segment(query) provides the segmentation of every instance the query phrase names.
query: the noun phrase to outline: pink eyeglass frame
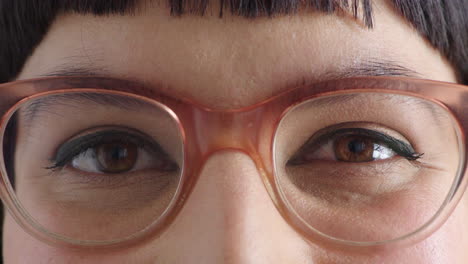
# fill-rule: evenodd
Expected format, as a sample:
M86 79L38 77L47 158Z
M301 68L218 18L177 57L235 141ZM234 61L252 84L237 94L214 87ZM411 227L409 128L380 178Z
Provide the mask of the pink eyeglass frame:
M184 142L184 163L180 183L176 193L167 210L149 226L133 235L120 240L110 241L79 241L63 237L49 232L32 220L22 207L16 197L7 175L4 160L1 161L0 195L8 211L21 227L33 236L47 243L67 247L111 248L134 245L146 239L157 237L169 226L180 211L191 193L205 162L213 153L224 150L233 150L242 152L251 157L273 202L286 221L308 241L337 248L367 251L384 250L395 247L413 244L424 239L437 230L448 218L462 197L468 183L468 177L464 177L466 170L466 148L465 131L468 131L468 104L462 101L468 97L468 86L418 79L395 77L360 77L322 82L294 88L251 106L232 110L218 110L207 107L185 98L171 95L143 86L132 81L101 77L85 77L52 77L12 82L0 85L0 109L2 116L0 123L0 138L3 147L6 127L14 112L23 104L32 99L48 95L72 92L94 92L130 96L158 106L168 112L178 123ZM453 115L459 133L461 161L458 170L458 174L444 205L432 219L421 228L407 235L391 240L375 242L358 242L336 239L311 228L288 207L275 179L274 160L274 141L277 128L284 115L293 107L307 100L318 97L342 94L370 93L368 92L407 95L421 98L439 105ZM0 147L0 158L5 155Z

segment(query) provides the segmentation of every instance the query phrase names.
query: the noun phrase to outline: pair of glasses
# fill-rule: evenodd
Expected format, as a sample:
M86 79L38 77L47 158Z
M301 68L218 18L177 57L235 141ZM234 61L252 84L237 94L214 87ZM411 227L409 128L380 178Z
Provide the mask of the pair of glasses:
M252 106L233 110L218 110L126 80L92 77L54 77L6 83L0 86L0 109L2 116L0 125L1 197L8 211L25 230L37 238L54 244L83 247L112 247L126 245L161 234L175 218L189 197L206 160L220 150L242 151L252 159L272 200L283 217L295 230L310 241L349 247L369 248L394 246L422 240L442 225L454 209L468 184L465 175L468 87L454 84L406 78L366 77L328 81L292 89Z

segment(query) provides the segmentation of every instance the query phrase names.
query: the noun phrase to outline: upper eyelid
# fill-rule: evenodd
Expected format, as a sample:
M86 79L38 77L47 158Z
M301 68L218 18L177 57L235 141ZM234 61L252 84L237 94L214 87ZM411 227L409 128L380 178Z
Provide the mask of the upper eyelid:
M350 128L340 128L336 129L332 128L328 128L323 131L317 133L312 136L308 139L304 145L307 145L311 143L320 144L327 141L346 134L365 136L377 138L379 140L386 142L393 140L403 143L405 143L382 132L379 132L374 130L356 127ZM406 145L411 146L407 144Z

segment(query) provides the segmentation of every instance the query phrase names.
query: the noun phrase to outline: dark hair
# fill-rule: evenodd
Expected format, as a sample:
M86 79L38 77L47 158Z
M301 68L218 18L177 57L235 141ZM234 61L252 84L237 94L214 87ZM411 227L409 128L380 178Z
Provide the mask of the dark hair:
M20 72L26 60L45 35L58 13L65 12L89 13L97 15L130 14L134 12L140 2L149 0L4 0L0 0L0 83L13 80ZM468 84L468 0L391 0L395 7L415 28L426 39L445 56L456 68L460 82ZM368 27L372 27L372 9L371 0L225 0L220 0L220 6L219 15L222 16L225 9L229 10L232 14L249 18L295 13L301 8L309 8L323 12L332 13L339 9L345 8L351 10L356 18L359 10L362 10L362 18ZM179 16L185 13L189 13L202 15L206 12L209 0L169 0L169 8L172 15Z

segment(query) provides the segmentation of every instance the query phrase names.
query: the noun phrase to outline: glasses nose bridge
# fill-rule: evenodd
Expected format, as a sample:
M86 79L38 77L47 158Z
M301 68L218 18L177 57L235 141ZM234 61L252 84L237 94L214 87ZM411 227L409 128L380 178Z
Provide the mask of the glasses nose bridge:
M236 150L244 152L251 156L255 152L258 145L258 141L260 134L260 129L262 122L262 113L261 109L247 111L197 111L194 116L195 132L199 148L204 155L224 150Z

